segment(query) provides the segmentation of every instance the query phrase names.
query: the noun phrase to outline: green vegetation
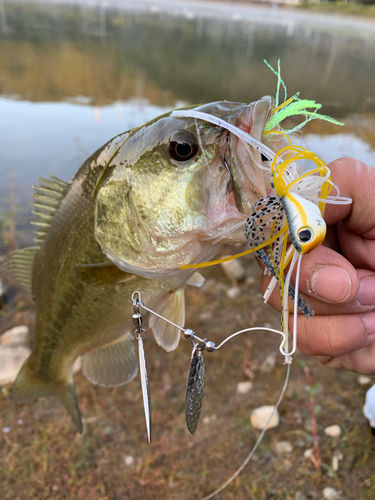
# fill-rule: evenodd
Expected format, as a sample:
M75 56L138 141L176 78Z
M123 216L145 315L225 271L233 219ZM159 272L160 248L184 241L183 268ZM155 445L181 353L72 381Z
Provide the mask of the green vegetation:
M342 2L338 1L336 2L332 1L316 3L307 0L303 0L299 6L299 8L307 9L318 12L325 12L334 14L347 15L361 16L366 17L375 17L375 0L365 0L361 3L353 2Z

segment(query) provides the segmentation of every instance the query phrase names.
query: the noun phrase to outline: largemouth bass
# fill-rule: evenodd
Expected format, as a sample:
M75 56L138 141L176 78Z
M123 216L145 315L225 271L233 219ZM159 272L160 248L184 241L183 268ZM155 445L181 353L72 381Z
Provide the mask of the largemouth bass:
M269 186L259 165L262 161L261 154L255 150L251 156L246 146L228 131L220 127L191 119L174 118L168 113L143 126L115 137L88 159L69 183L53 178L41 180L34 193L36 246L17 251L11 255L10 266L21 283L32 293L36 307L36 323L32 353L21 369L11 391L12 401L25 402L42 396L57 395L70 415L79 433L83 428L72 376L72 367L77 357L82 355L83 374L93 383L108 386L125 384L134 378L137 372L134 340L128 332L131 327L132 306L130 298L133 291L141 291L143 299L153 309L180 325L184 324L185 311L183 287L187 281L198 286L204 280L192 270L179 270L180 266L210 259L221 246L213 243L217 235L246 219L257 199L266 195ZM274 106L272 97L266 97L252 104L220 102L200 106L195 109L220 117L262 140L264 128ZM176 329L154 319L151 323L157 343L170 352L177 347L180 335ZM229 233L221 242L243 242L242 228Z

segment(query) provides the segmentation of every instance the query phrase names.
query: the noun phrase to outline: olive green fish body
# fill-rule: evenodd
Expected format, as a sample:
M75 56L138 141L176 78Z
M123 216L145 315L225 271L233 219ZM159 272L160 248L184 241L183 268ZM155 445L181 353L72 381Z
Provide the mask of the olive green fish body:
M211 243L221 231L246 218L246 210L256 199L265 194L266 187L256 164L252 164L234 138L229 138L226 129L188 119L177 119L166 114L137 129L117 136L86 161L69 184L52 177L48 180L40 179L40 185L35 188L35 206L36 247L15 251L10 260L11 267L23 286L32 292L36 306L36 326L32 353L22 368L12 388L11 397L14 401L25 401L47 395L58 395L71 416L78 431L83 431L72 378L72 369L77 356L82 355L82 371L93 384L114 386L126 383L136 376L137 368L133 337L126 333L134 328L131 322L132 308L131 293L139 289L144 303L183 327L185 316L183 286L189 279L195 286L202 284L202 278L192 275L194 271L178 269L181 265L209 260L221 246ZM221 102L197 107L225 118L228 122L262 130L272 107L268 100L260 105ZM180 335L179 331L154 317L149 320L157 342L169 352L177 347ZM236 234L232 233L228 241L243 241L242 229Z

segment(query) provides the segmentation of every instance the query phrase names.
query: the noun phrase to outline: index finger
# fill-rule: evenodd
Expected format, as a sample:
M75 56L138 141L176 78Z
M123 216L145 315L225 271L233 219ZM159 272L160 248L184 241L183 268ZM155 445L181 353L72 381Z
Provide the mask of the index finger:
M358 234L375 239L375 212L373 202L375 191L375 168L352 158L342 158L327 164L331 172L332 179L338 187L340 191L340 195L352 198L354 203L347 205L333 205L327 204L325 214L325 218L327 225L331 225L345 219L345 224L348 229Z

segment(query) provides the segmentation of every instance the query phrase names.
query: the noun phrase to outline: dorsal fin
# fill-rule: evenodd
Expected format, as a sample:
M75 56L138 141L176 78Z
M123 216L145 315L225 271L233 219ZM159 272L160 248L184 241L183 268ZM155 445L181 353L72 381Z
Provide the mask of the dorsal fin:
M34 259L36 253L39 249L39 247L28 247L23 249L14 251L10 256L7 263L7 266L14 275L19 283L30 293L32 293L32 271Z
M52 176L48 175L49 179L38 178L39 182L39 186L34 186L34 203L32 203L35 209L33 212L35 219L32 223L36 227L35 231L36 237L34 241L38 244L43 243L55 213L59 207L69 188L70 184L60 180Z

